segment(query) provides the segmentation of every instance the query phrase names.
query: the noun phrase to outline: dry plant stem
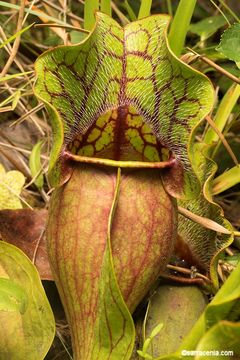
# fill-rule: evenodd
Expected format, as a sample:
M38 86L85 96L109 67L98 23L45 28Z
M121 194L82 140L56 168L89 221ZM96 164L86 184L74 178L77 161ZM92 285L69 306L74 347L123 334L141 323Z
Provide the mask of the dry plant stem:
M6 147L12 149L13 149L20 152L24 154L30 155L31 151L24 149L21 148L14 145L9 144L1 142L0 143L0 147ZM44 155L41 155L41 158L45 160L48 160L49 162L49 157Z
M19 154L14 154L14 157L12 153L13 152L5 151L2 147L0 143L0 152L15 168L24 174L24 176L28 178L29 180L31 177L28 171L27 171L25 167L21 164L20 163L18 156L17 155Z
M91 33L88 30L74 26L66 25L54 24L50 23L52 24L36 24L33 26L37 28L44 27L55 27L62 28L66 29L73 30L88 34Z
M12 106L7 106L5 107L4 107L0 109L0 113L12 111L13 110Z
M199 224L204 227L217 232L225 234L232 234L232 232L225 228L221 225L212 220L205 217L202 217L196 214L195 214L188 210L180 206L178 206L178 212L182 215L191 220Z
M25 161L25 160L22 156L18 155L19 157L19 159L22 165L26 170L26 171L29 175L29 177L31 177L31 173L30 169Z
M2 136L5 140L9 142L10 144L7 148L10 150L11 148L11 151L8 152L4 150L4 149L0 144L0 151L8 160L10 162L21 172L25 175L27 179L31 179L31 172L29 168L26 163L26 161L27 157L22 154L24 153L22 153L15 148L13 143L6 137L4 133L0 130L0 136Z
M228 6L224 0L219 0L219 1L223 7L227 10L232 17L238 22L240 21L240 19L232 9Z
M25 71L20 61L15 57L14 56L14 61L15 63L18 67L22 73L25 72ZM13 50L12 49L11 45L9 44L8 43L5 47L5 48L9 55L10 56ZM1 26L0 27L0 34L2 37L3 41L6 41L7 39L7 38ZM28 81L30 85L31 83L31 88L32 86L31 81L30 81L28 76L25 73L25 77L27 81Z
M25 115L27 111L28 115L34 124L41 134L43 136L45 136L45 134L41 127L39 126L38 122L34 117L34 112L33 114L31 109L30 111L30 115L26 108L24 104L21 100L19 100L16 109L20 108L22 112L23 111L24 111L24 115L21 116L21 117ZM13 91L7 83L5 85L8 90L10 94L11 94L15 93Z
M29 12L28 12L27 12L23 20L22 25L23 27L29 15ZM32 1L29 7L29 11L31 10L37 0L32 0Z
M192 272L191 269L184 268L177 266L173 266L175 265L168 264L167 267L168 269L182 273L186 274L191 275ZM210 283L211 283L211 280L209 278L202 274L197 272L196 275L196 277L201 278L206 281Z
M37 241L34 251L32 259L32 263L35 264L36 258L36 257L40 243L42 239L45 232L45 230L44 228L41 232L41 233Z
M42 2L56 10L60 12L61 12L61 8L58 6L46 0L42 0ZM76 15L71 12L67 12L67 16L71 18L82 22L83 20L84 19Z
M237 159L231 148L226 140L224 136L215 125L214 121L212 120L210 116L209 117L207 114L206 119L209 124L217 134L219 138L229 154L236 166L239 166L238 160Z
M238 84L240 84L240 79L227 71L220 66L216 64L216 63L209 59L205 56L203 56L198 53L194 50L188 47L186 48L194 54L197 55L199 59L206 63L215 69L219 72L227 77Z
M40 189L39 192L42 198L46 204L48 204L50 199L50 198L44 190L45 189Z
M161 278L171 281L176 281L178 283L187 284L191 285L192 284L196 284L201 286L204 285L204 280L200 278L188 278L177 276L166 274L161 274Z
M19 199L29 208L32 210L33 210L32 206L25 201L25 199L16 193L12 188L2 181L0 179L0 182L2 186L7 188L9 191L10 192L13 194Z
M41 103L39 104L34 108L29 111L23 115L18 119L11 124L10 127L12 127L18 124L18 125L24 121L29 115L34 114L36 113L44 107L44 104Z
M57 328L56 331L56 335L59 339L64 349L68 355L70 360L74 360L73 359L71 355L68 350L67 345L66 347L65 342L62 335L62 329L58 330ZM59 357L59 352L57 356ZM68 324L66 327L68 328Z
M8 11L4 12L5 15L9 15L3 24L2 25L4 29L10 22L11 24L12 18L13 20L16 14L11 11L7 12Z
M127 17L121 12L113 1L111 1L111 6L112 8L119 18L123 25L127 25L125 24L129 23L129 21Z
M224 274L223 273L222 268L220 264L218 264L218 270L217 268L218 274L223 283L226 281L226 278Z
M234 254L231 250L230 248L226 248L225 250L226 252L229 256L233 256Z
M226 21L229 27L230 25L231 27L231 24L228 19L225 15L223 11L221 9L221 5L219 6L216 4L215 3L213 0L210 0L214 7L215 5L216 9L215 15L219 14L218 13L218 12L223 16Z
M63 0L63 20L65 24L67 20L67 0ZM64 39L64 45L67 45L68 41L68 33L66 31L66 27L64 30L64 36L63 41Z
M20 43L21 36L20 35L16 37L16 38L13 45L11 54L0 75L2 77L6 75L10 67L14 61L14 59L17 53ZM26 0L21 0L18 19L17 25L16 32L18 32L21 30L24 17L25 1Z
M39 174L43 172L44 173L47 171L45 170L44 169L47 164L48 162L49 161L45 162L42 166L42 167L36 175L32 178L31 179L29 183L24 186L24 189L26 189L35 182L36 178L40 175ZM49 197L44 190L45 189L38 189L38 191L40 194L42 198L46 204L49 202Z
M235 266L229 264L229 263L222 261L224 260L219 260L219 264L221 267L221 268L230 273L230 272L234 270Z
M238 84L240 84L240 79L235 76L224 69L220 66L216 64L216 63L204 56L199 55L199 59L206 63L217 70L219 72L227 77Z

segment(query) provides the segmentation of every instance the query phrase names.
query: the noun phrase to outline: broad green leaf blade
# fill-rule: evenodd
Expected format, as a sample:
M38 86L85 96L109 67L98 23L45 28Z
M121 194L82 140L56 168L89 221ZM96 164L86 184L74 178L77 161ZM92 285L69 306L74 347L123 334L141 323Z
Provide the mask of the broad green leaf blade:
M231 320L231 313L234 309L234 305L239 305L240 295L240 284L239 280L240 274L240 264L238 264L235 270L231 274L227 280L222 286L192 329L183 341L178 351L180 353L182 349L193 350L197 348L199 342L207 331L213 326L221 321L230 318ZM235 317L240 316L240 310L238 306L238 313L235 309Z
M238 319L240 314L239 304L240 298L240 285L239 281L240 273L240 264L238 264L235 270L234 270L210 303L207 306L205 310L186 337L183 340L178 350L173 354L166 356L161 356L158 360L179 360L183 358L184 353L193 350L200 350L204 351L213 350L232 350L238 359L239 355L239 322L230 322L234 319ZM190 359L200 359L200 357L195 357L191 356ZM228 358L231 359L232 355Z
M238 166L236 166L232 168L223 173L216 178L214 179L213 184L213 190L212 190L214 195L218 194L240 183L240 167Z
M218 130L223 131L228 121L230 115L239 98L240 94L240 85L237 84L233 84L227 91L223 97L217 109L216 115L214 117L214 122ZM213 144L211 143L216 142L220 139L219 138L216 132L210 126L204 137L204 141L208 144Z
M44 182L44 178L42 173L41 154L41 148L43 144L43 141L40 141L36 144L35 144L31 152L29 159L29 165L31 172L32 178L35 178L34 183L37 187L37 188L41 189L43 186Z
M18 209L23 207L19 198L20 194L25 182L25 180L24 176L21 172L13 170L13 171L6 172L3 166L0 163L0 209Z
M218 15L216 16L212 16L204 19L196 23L190 25L189 30L193 33L199 35L201 39L201 41L205 41L206 40L212 35L220 28L226 25L226 20L222 15Z
M27 305L28 300L27 295L23 288L18 284L11 280L6 278L0 278L0 311L19 311L22 315L26 311Z
M240 335L240 322L235 323L227 321L220 321L215 325L207 331L200 341L198 345L196 350L202 352L211 351L214 356L210 357L214 359L219 359L220 354L223 350L226 358L231 359L231 358L236 359L240 358L240 341L239 343ZM196 356L195 360L200 360L201 358L200 356Z
M135 13L131 6L129 4L128 0L125 0L124 4L123 4L126 10L131 21L135 21L137 18Z
M122 106L132 106L151 129L159 141L173 152L176 159L176 166L173 171L177 186L167 186L176 197L183 190L184 195L190 197L195 195L197 191L197 178L191 166L192 156L191 150L188 145L190 136L194 128L211 109L213 100L213 89L208 79L182 62L174 56L168 46L166 35L166 31L169 20L168 16L156 15L132 23L123 28L112 19L101 13L97 13L97 25L84 42L76 46L64 46L51 50L40 56L36 63L37 81L35 89L36 95L46 103L51 112L53 131L55 135L50 165L50 176L54 184L58 185L60 181L61 169L65 167L64 176L67 177L67 170L64 164L58 159L62 150L67 148L79 134L84 134L96 120L110 109L117 109ZM191 191L189 186L185 194L184 180L192 184ZM184 179L182 173L184 168Z
M111 6L111 0L101 0L101 6L100 10L104 13L110 16L111 16L112 11Z
M0 335L0 358L4 360L20 360L24 359L33 360L39 360L44 359L50 347L54 337L55 331L55 325L53 313L47 299L38 274L37 270L28 258L16 247L0 240Z
M175 14L171 25L169 36L169 41L170 47L172 50L176 55L176 56L180 56L183 49L190 22L195 8L196 2L196 0L180 0Z
M95 23L95 11L98 10L99 10L99 0L85 0L84 7L84 28L87 30L92 30L93 27Z
M78 43L83 41L87 36L87 34L79 31L73 30L70 33L70 37L72 45L73 44L78 44Z
M138 19L143 19L141 18L148 17L150 15L152 3L152 0L141 0L141 4L138 16Z
M240 261L240 253L237 253L237 254L230 256L225 256L224 260L229 264L234 266L235 267L237 266Z
M240 25L239 23L235 23L235 24L225 31L222 36L221 39L220 43L216 50L225 55L228 59L238 62L240 61Z

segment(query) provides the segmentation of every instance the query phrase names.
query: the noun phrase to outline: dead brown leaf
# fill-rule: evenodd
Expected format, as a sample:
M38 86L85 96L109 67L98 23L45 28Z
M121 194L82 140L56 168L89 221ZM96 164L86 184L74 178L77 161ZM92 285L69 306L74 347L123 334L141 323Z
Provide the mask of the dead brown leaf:
M53 280L48 258L46 246L45 228L47 217L47 210L43 209L34 210L28 209L21 209L17 210L0 210L0 233L3 240L16 246L22 250L32 261L36 266L42 280Z

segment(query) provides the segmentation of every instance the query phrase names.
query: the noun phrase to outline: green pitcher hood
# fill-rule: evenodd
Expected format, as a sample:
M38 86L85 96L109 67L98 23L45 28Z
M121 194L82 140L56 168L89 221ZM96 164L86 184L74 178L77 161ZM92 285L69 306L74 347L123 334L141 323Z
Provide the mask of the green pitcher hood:
M117 109L122 106L129 106L135 109L149 127L158 141L173 153L176 161L166 178L167 186L171 178L175 178L175 182L183 185L182 189L185 196L190 198L196 191L198 182L192 165L191 142L191 136L196 126L212 108L214 94L212 86L208 78L179 60L172 52L168 45L166 32L170 19L167 15L154 15L131 23L122 28L117 22L105 14L97 12L95 28L83 42L77 45L57 47L42 54L36 62L37 81L35 87L35 93L47 106L50 112L54 138L49 170L51 183L56 186L60 183L60 175L64 177L64 166L60 159L64 157L64 152L67 146L80 134L84 134L99 118L112 109ZM178 192L170 183L168 187L173 194Z

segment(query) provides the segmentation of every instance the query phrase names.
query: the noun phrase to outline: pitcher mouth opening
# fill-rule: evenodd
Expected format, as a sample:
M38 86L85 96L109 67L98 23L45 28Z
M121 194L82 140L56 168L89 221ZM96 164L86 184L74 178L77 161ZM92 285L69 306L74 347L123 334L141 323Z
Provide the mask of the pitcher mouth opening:
M176 160L172 155L168 160L164 161L155 162L141 161L126 161L120 160L108 159L93 157L84 156L72 154L71 152L65 150L62 155L65 160L67 160L84 163L103 165L112 167L129 168L148 168L157 169L169 168L174 166L176 162Z
M77 130L72 136L63 149L62 154L64 158L70 160L78 162L100 164L108 166L128 168L168 168L173 166L176 161L172 152L161 143L150 126L142 115L138 112L134 106L125 104L117 107L109 109L96 118L96 120L83 132Z

